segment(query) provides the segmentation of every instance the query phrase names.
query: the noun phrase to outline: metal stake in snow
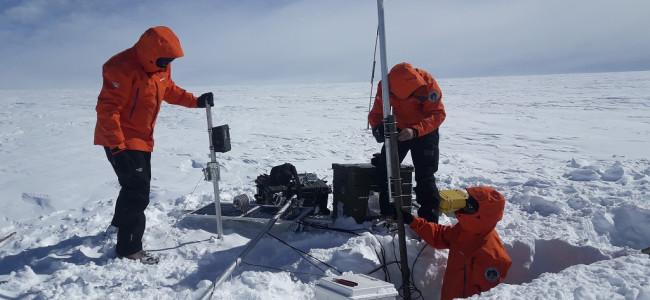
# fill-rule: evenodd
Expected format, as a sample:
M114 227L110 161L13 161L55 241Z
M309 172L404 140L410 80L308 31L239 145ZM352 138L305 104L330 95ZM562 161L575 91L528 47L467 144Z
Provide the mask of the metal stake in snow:
M386 54L386 45L384 15L384 0L377 0L379 25L380 54L382 78L382 91L385 141L387 172L389 180L389 194L396 208L400 257L401 270L402 274L403 299L411 300L410 289L410 271L408 265L408 259L406 246L404 221L402 211L403 207L400 172L400 164L397 149L397 141L396 137L397 131L395 116L391 114L389 87Z
M208 133L209 137L210 147L211 162L208 163L206 168L203 170L206 181L212 181L214 189L215 212L217 225L217 234L218 239L223 239L223 230L221 216L221 212L218 182L220 178L219 165L216 161L216 155L213 142L213 136L212 132L213 128L212 124L211 107L208 103L206 106L207 117Z
M12 233L1 239L0 238L0 243L1 243L8 239L16 234L16 232L12 232Z
M280 209L269 221L260 233L252 240L248 243L246 247L238 257L231 263L223 274L216 280L212 287L202 298L203 300L207 299L211 299L214 292L219 285L225 281L227 277L231 275L232 273L241 262L248 254L259 241L272 227L275 223L285 212L292 204L294 199L296 199L296 195L295 197L286 201L286 202Z

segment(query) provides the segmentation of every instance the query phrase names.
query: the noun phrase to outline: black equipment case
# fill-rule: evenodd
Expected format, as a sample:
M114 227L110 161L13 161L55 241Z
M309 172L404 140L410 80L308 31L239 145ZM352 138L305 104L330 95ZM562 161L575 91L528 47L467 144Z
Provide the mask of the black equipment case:
M379 192L379 187L375 167L371 163L348 164L340 164L332 163L333 175L333 202L334 218L337 214L339 205L343 206L342 215L353 217L357 223L361 223L370 219L368 215L368 199L371 191ZM413 166L405 165L400 165L400 175L402 182L402 195L403 203L406 207L411 205L412 180L414 170Z
M257 203L263 205L279 205L279 196L289 199L294 195L298 195L298 199L302 199L302 207L316 207L315 213L321 215L328 215L330 212L327 206L329 194L333 191L326 181L319 179L316 174L310 173L296 174L299 180L300 186L296 185L294 180L284 184L278 184L277 181L272 180L272 176L264 174L257 177L255 181L257 192L254 196Z

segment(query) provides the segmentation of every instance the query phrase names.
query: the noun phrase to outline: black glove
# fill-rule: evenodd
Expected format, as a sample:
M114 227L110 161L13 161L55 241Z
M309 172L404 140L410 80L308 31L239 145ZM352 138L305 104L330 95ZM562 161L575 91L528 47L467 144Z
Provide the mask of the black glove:
M371 164L376 167L380 166L378 165L381 164L385 164L385 162L383 162L383 158L381 155L381 153L374 153L372 158L371 159Z
M372 131L373 135L378 143L383 143L385 140L384 131L384 127L383 122L382 124L375 126Z
M414 216L409 212L408 211L402 210L402 214L403 218L405 224L409 224L414 220ZM390 204L393 205L393 209L394 219L397 220L397 209L394 204Z
M205 108L206 107L206 103L210 105L210 107L213 107L214 105L213 94L210 92L206 93L205 93L198 97L197 102L197 107L201 108Z

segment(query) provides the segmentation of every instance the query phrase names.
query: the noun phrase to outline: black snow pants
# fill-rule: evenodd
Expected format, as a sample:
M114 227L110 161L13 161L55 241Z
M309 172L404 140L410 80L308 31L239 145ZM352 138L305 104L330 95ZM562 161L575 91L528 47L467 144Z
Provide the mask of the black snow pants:
M435 182L435 173L438 169L439 159L439 133L437 129L426 135L414 138L407 141L397 141L397 148L400 165L410 150L413 163L416 185L414 189L416 200L421 206L418 210L418 216L426 219L430 222L438 223L438 217L440 198L439 192ZM386 165L386 150L384 145L381 151L381 155L372 161L375 166L380 185L380 207L382 215L393 214L389 202L388 187Z
M121 189L117 198L114 214L111 223L114 226L118 227L117 239L116 254L120 256L126 256L142 250L142 239L146 224L146 220L144 212L149 203L151 172L151 152L132 150L125 150L114 156L108 147L104 147L107 157L113 168L118 178Z

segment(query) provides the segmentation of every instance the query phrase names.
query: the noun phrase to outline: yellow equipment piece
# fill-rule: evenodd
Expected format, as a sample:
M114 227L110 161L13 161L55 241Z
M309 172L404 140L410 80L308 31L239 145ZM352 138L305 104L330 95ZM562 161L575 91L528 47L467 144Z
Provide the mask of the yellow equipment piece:
M458 189L453 190L443 190L439 191L441 198L439 207L441 213L448 214L452 213L457 210L466 207L466 200L470 197L465 191Z

